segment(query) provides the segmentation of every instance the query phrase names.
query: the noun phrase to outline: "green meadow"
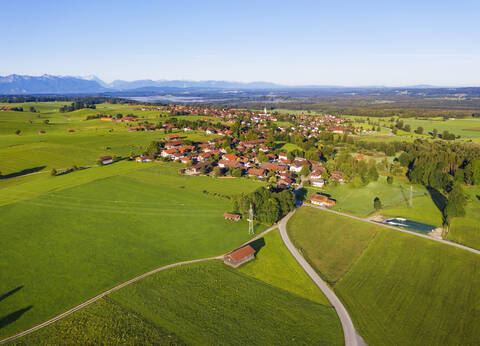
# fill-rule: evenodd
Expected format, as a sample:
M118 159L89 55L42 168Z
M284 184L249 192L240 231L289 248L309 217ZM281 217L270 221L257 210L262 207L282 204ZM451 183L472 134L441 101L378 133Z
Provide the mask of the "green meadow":
M132 153L141 154L146 145L151 141L165 137L164 131L130 132L127 129L137 123L118 123L110 121L103 121L98 119L86 120L87 115L105 114L113 116L120 113L124 115L132 114L142 121L157 122L164 113L157 111L144 111L136 110L136 106L104 104L99 104L96 109L82 109L66 113L61 113L57 110L65 103L53 102L33 103L39 113L4 111L0 112L0 159L1 165L0 172L5 176L20 174L44 170L69 168L74 165L85 166L95 164L96 159L100 156L109 155L126 156ZM181 135L189 139L202 141L217 137L214 135L207 135L203 133L194 132L186 134L180 131ZM18 104L27 110L30 104ZM16 129L21 131L19 135L15 134ZM9 106L13 104L0 104Z
M466 191L469 198L469 201L466 208L466 215L463 217L456 217L451 221L450 230L446 239L480 250L480 187L467 187Z
M379 197L384 207L390 207L399 205L409 200L410 196L410 184L405 183L399 179L394 179L393 184L387 184L386 177L380 176L378 181L369 183L366 187L354 188L351 184L331 185L322 190L336 200L337 204L333 209L343 212L364 217L374 212L373 202L375 197ZM423 196L428 193L424 186L418 185L413 185L413 197Z
M1 315L8 317L0 330L0 337L5 337L44 321L126 280L163 265L180 261L220 255L240 245L249 238L245 221L236 223L223 220L223 212L230 210L230 201L224 197L213 196L213 192L224 196L255 190L261 183L245 179L218 179L206 177L186 177L177 175L179 164L138 164L134 162L121 162L109 166L92 168L54 177L47 174L1 190L0 225L3 249L0 265L0 291L2 295L19 288L0 303ZM259 233L265 226L257 226Z
M290 236L316 270L333 285L334 290L346 306L359 333L369 345L401 344L416 345L475 345L480 338L480 257L472 253L426 239L354 220L303 206L289 222L288 227Z
M274 231L253 243L258 252L255 260L235 269L228 267L219 261L213 261L186 265L163 271L126 287L36 332L18 339L18 344L138 344L196 344L203 345L220 344L243 345L247 344L266 345L313 344L343 345L343 336L341 326L335 312L321 292L309 278L284 246L278 231Z

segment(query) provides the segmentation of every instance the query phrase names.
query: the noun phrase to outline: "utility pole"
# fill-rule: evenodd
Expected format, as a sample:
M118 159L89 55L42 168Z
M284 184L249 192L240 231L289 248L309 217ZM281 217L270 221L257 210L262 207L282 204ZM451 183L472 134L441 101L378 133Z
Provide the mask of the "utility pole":
M249 234L254 234L254 227L253 223L254 217L252 204L250 204L249 217L247 220L249 223Z
M410 198L409 207L412 208L413 204L412 205L413 200L412 202L413 198L413 186L410 186Z

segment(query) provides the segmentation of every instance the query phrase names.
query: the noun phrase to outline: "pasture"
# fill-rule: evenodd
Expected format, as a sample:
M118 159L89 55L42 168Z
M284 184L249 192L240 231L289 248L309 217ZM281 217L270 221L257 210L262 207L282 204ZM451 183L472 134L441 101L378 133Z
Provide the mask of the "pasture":
M410 196L410 185L398 179L394 179L393 185L387 184L385 176L380 176L378 181L369 183L366 187L354 188L349 184L345 184L336 186L332 185L328 185L323 191L337 201L337 205L332 209L358 216L366 216L374 212L373 202L375 197L379 197L384 207L391 207L406 203ZM422 185L413 185L413 197L424 196L428 191Z
M452 219L447 239L473 248L480 250L480 188L472 186L466 189L467 194L469 197L469 201L466 208L466 215L463 217L457 217Z
M239 267L238 271L262 281L270 285L278 287L284 290L324 305L330 306L329 302L320 290L300 266L285 246L278 229L269 233L263 238L255 242L260 244L265 243L256 254L256 259Z
M54 344L67 342L75 344L96 343L111 343L200 344L261 345L316 344L343 345L343 335L339 321L332 307L303 297L309 293L308 287L299 295L266 283L270 274L252 267L248 270L253 276L231 268L217 260L178 267L161 272L128 286L57 322L19 340L20 344ZM278 262L278 257L268 258L280 250L277 245L267 240L267 245L260 261L271 263ZM290 267L297 278L299 268ZM293 272L288 270L277 275L286 275ZM279 267L281 263L276 263L275 268Z
M340 280L335 283L334 290L346 306L360 334L369 345L401 344L418 345L458 344L467 345L474 345L480 339L480 327L478 323L480 307L480 257L472 253L411 235L354 220L350 220L343 216L333 215L316 209L311 212L299 212L288 224L289 233L295 242L308 256L309 260L324 277L329 277L334 267L334 273L342 273ZM346 258L345 264L335 265L338 256ZM334 253L333 260L327 261L329 253ZM333 245L329 247L324 245L324 241ZM357 238L364 244L359 247Z
M0 230L4 249L0 263L0 293L4 294L20 286L19 291L0 302L2 316L14 316L0 330L0 337L7 336L48 319L126 280L165 264L186 260L221 255L249 239L245 220L237 223L224 221L222 213L230 209L230 201L224 197L216 197L214 192L225 196L255 190L261 183L245 179L228 180L205 177L186 177L177 175L178 165L138 164L131 162L121 162L109 166L93 168L55 177L39 174L40 177L2 190L2 206L0 210ZM256 226L259 233L265 226Z

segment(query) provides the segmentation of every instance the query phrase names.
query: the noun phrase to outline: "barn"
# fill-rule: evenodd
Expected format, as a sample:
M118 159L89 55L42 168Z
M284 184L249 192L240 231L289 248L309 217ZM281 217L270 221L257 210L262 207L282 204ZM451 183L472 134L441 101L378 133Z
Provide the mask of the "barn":
M255 251L252 246L248 245L246 245L229 253L224 256L224 263L234 268L238 267L242 264L247 262L255 258Z

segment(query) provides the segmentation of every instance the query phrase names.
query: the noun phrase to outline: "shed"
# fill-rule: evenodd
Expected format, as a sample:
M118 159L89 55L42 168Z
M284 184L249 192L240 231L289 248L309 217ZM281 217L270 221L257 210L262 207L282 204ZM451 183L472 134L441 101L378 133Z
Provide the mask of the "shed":
M235 268L241 265L242 264L254 259L255 255L255 250L250 245L246 245L229 253L224 256L224 263Z

